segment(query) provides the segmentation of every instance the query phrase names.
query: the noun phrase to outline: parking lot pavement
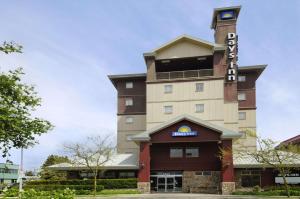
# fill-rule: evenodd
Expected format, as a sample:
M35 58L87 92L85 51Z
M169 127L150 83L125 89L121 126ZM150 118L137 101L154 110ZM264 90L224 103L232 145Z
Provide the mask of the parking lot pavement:
M153 199L151 198L160 199L273 199L288 198L286 197L270 197L244 196L238 196L230 195L226 196L222 195L206 194L192 194L178 193L174 194L170 193L165 193L167 194L140 194L128 195L110 196L100 197L96 197L96 199L105 199L103 198L110 199ZM86 197L88 198L82 197L78 197L78 199L90 199L93 197ZM300 197L290 197L293 199L300 199Z

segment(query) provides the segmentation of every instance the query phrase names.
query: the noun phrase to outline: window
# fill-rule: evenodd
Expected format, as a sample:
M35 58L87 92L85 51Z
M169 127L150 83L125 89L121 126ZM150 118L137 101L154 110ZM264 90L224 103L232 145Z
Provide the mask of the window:
M173 158L179 158L183 157L183 149L181 148L171 148L170 151L170 157Z
M185 156L188 157L199 157L199 149L197 148L186 148L185 151Z
M246 120L246 112L239 112L239 120Z
M126 82L126 89L130 89L133 88L133 82Z
M246 76L238 76L238 82L245 82L246 80Z
M196 83L196 92L203 92L204 88L204 84L202 83Z
M199 113L203 113L204 111L204 104L196 104L196 112Z
M242 187L253 187L257 185L260 186L260 171L254 170L243 170L245 171L241 171L241 183Z
M246 131L239 131L240 134L242 134L241 138L244 139L246 138Z
M133 117L126 117L126 123L128 124L133 123Z
M173 111L173 106L164 106L164 113L167 114L171 114Z
M119 178L134 178L135 176L135 172L120 172L119 174Z
M199 176L211 176L212 174L212 172L210 171L197 171L195 174Z
M126 98L125 101L125 105L128 106L133 106L133 99L131 98Z
M246 93L238 93L238 99L239 101L243 101L246 100Z
M172 93L172 85L165 85L164 88L164 93Z

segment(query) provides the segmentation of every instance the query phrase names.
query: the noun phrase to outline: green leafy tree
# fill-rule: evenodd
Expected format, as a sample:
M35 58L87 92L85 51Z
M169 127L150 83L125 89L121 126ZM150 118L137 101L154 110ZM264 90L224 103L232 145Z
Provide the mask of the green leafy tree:
M70 163L70 161L68 157L67 156L49 155L43 164L41 168L42 169L40 173L41 178L45 180L63 180L67 178L67 174L65 171L61 171L51 170L47 167L49 166L61 163Z
M233 153L237 160L250 159L257 163L261 165L262 168L266 168L270 167L279 172L279 173L283 180L283 183L287 196L290 197L290 190L287 179L289 173L296 169L292 166L299 164L300 160L300 147L297 145L291 143L289 144L280 145L276 142L271 139L264 139L258 136L255 131L247 130L246 133L247 137L251 137L256 139L257 145L257 150L249 150L246 148L239 148L236 152L228 149L220 149L220 153L219 157L226 160L227 155ZM239 141L235 142L239 144Z
M0 71L0 152L4 158L8 155L11 148L26 148L36 143L36 137L49 131L52 127L51 123L46 120L31 116L35 109L41 105L41 98L39 98L33 86L21 82L21 78L24 73L21 67L17 69L7 72ZM6 54L15 52L16 53L21 53L23 47L12 42L9 43L5 42L0 46L0 51Z

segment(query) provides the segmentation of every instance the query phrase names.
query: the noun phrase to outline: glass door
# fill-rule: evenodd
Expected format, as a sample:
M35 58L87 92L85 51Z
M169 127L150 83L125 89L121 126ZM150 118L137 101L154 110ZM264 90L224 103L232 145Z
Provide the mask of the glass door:
M166 192L166 178L164 177L158 177L157 180L157 191L160 192Z
M173 192L175 187L175 181L174 177L166 177L166 192Z

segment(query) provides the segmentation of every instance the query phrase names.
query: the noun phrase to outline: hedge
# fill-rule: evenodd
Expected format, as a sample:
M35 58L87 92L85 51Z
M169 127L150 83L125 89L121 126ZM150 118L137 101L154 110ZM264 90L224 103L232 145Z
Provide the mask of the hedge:
M105 189L125 189L123 188L132 189L137 188L137 179L135 178L130 178L128 179L98 179L97 181L97 185L101 185L104 186ZM39 185L37 186L46 185L46 186L53 185L87 185L89 186L94 184L94 181L91 179L87 179L89 180L63 180L59 181L47 180L42 180L32 181L26 182L26 186L30 186Z
M26 190L30 189L34 189L38 191L48 191L59 190L63 190L67 188L68 188L72 190L90 190L90 191L94 189L95 188L91 185L27 185L24 187ZM104 187L103 185L97 185L97 191L101 191L105 188Z

